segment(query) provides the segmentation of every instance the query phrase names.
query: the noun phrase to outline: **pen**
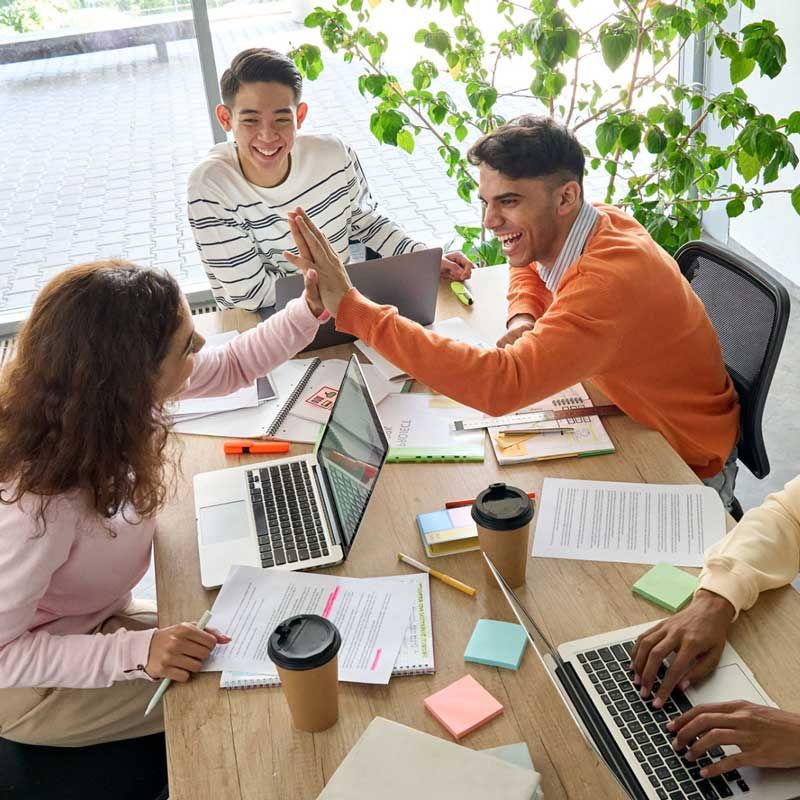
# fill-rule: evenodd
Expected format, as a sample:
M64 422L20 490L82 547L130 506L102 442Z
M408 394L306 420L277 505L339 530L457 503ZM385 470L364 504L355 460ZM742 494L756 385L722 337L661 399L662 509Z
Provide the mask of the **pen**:
M278 441L258 441L243 440L239 441L228 441L224 443L224 452L227 455L240 454L270 454L285 453L289 451L289 443Z
M170 678L164 678L145 709L144 715L148 716L162 698L172 681ZM197 623L198 630L204 630L211 618L211 610L206 610Z
M449 501L445 503L445 509L451 509L463 507L470 506L474 503L474 499L468 499L470 500ZM532 500L536 498L536 492L528 492L527 495Z
M474 596L477 590L470 586L437 570L433 569L410 557L402 553L398 553L398 559L411 566L425 572L456 589L470 596Z
M519 435L529 435L553 433L559 433L574 432L574 427L546 427L544 428L513 428L501 429L498 431L498 435L512 436Z
M465 305L471 305L474 303L474 299L471 293L463 283L459 281L451 281L450 284L451 289L461 303Z

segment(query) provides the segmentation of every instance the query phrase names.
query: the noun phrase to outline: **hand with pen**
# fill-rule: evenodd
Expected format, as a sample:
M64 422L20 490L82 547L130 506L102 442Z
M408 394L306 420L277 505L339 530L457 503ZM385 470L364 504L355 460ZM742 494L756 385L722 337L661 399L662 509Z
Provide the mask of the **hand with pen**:
M225 644L231 641L229 637L212 628L202 630L192 623L183 622L169 627L157 629L152 637L147 664L144 669L152 679L168 678L178 682L187 682L192 673L200 672L203 663L217 644Z

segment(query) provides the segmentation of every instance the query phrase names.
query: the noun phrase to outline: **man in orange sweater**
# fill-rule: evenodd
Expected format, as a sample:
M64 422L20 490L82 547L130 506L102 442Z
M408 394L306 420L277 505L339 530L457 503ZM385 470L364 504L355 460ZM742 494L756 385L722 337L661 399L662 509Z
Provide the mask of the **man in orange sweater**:
M469 151L469 159L480 170L480 195L485 207L485 224L501 242L511 269L507 331L495 350L487 350L447 340L398 315L395 308L373 304L352 287L332 248L299 208L290 223L301 255L285 256L300 268L318 270L324 304L336 318L337 329L354 334L413 377L456 400L491 415L503 415L539 401L578 382L590 380L629 416L661 433L698 476L718 490L728 508L733 497L740 404L724 364L718 339L702 304L669 255L658 246L640 224L616 207L585 202L583 195L584 154L573 134L548 118L524 117L480 138Z

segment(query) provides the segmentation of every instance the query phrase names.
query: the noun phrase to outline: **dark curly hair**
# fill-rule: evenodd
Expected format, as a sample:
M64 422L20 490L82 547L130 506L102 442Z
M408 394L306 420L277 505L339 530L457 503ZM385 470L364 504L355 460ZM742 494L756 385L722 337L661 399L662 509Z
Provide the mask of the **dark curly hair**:
M37 514L43 532L46 508L53 497L75 489L85 491L96 512L107 519L130 507L142 518L153 514L164 504L171 481L165 449L168 441L167 421L155 392L160 367L181 320L181 292L174 278L165 271L143 268L120 259L81 264L64 271L47 284L37 298L29 318L19 335L15 356L3 371L0 383L0 480L8 485L0 494L0 503L13 504L28 492L42 499Z
M564 181L574 180L582 187L585 164L585 155L574 133L559 123L547 117L528 115L522 115L479 138L470 148L467 155L469 162L476 167L485 163L491 168L512 179L556 177Z

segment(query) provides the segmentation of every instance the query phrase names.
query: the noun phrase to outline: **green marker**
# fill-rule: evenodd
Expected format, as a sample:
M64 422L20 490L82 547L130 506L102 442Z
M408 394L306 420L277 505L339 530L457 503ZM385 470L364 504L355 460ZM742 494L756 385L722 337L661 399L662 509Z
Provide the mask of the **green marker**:
M451 281L450 284L451 289L461 303L465 305L472 305L474 302L472 295L463 283L459 281Z

